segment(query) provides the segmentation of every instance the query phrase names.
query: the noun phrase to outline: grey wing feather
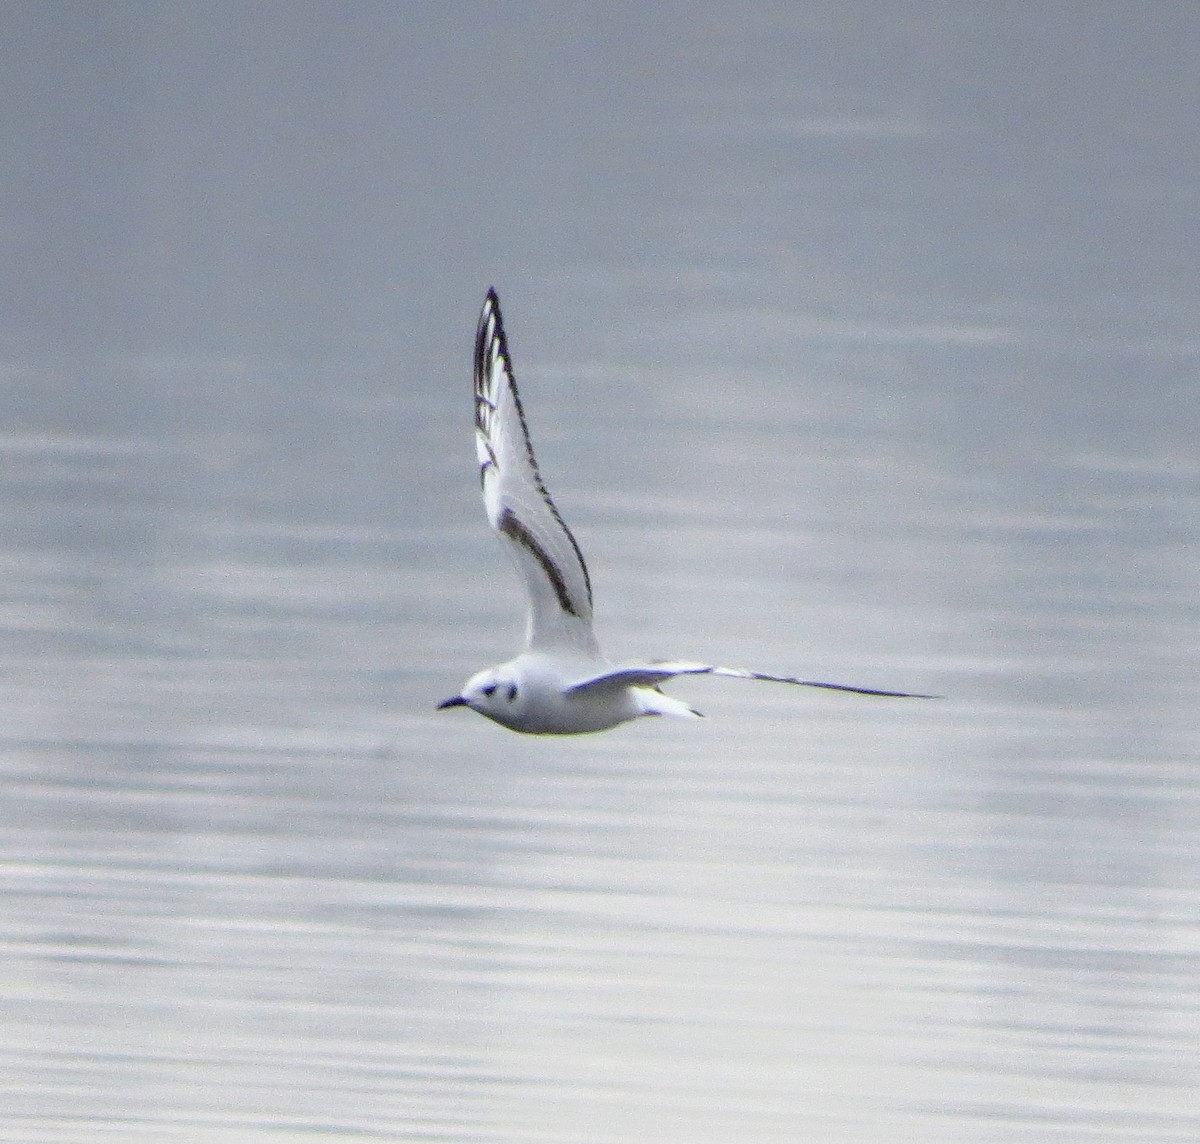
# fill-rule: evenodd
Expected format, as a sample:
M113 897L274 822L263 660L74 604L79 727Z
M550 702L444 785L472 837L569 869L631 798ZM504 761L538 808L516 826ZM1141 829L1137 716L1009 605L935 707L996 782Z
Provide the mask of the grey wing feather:
M772 682L872 696L931 699L940 697L921 693L911 693L800 679L795 677L775 675L736 668L730 668L685 661L660 661L647 664L621 667L581 680L567 689L568 694L583 692L591 689L602 690L621 687L640 686L652 687L679 676L708 674L728 677Z
M475 430L483 497L489 521L500 537L525 582L529 601L527 643L530 648L569 649L596 655L598 650L592 628L592 599L590 579L580 548L561 516L544 483L535 458L524 413L515 382L497 294L489 288L480 316L474 352Z

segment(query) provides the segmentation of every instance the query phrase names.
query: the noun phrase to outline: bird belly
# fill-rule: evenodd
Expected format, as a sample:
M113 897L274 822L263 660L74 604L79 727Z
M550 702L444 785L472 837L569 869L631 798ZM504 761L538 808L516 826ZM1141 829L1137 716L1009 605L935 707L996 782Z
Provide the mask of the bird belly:
M557 735L593 733L610 729L641 714L641 709L627 688L608 695L564 695L559 690L524 696L510 709L497 712L491 716L503 725L515 731L528 734Z

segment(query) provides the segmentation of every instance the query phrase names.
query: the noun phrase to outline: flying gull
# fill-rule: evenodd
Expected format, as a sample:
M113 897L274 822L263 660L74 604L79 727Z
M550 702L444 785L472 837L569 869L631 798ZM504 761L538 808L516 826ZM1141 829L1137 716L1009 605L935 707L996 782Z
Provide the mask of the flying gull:
M715 675L880 697L929 698L933 696L809 680L681 660L615 665L602 656L592 625L592 587L582 552L545 486L534 455L525 414L515 381L497 294L489 288L479 320L474 351L475 438L483 498L488 519L519 571L527 593L528 617L525 649L510 661L474 674L457 694L439 704L439 708L467 707L514 731L533 734L573 734L603 731L644 715L700 716L693 707L663 692L660 685L681 675Z

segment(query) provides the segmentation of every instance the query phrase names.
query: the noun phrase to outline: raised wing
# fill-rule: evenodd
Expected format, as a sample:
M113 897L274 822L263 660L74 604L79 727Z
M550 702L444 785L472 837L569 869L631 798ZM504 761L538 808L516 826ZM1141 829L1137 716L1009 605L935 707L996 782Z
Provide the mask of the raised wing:
M832 683L803 680L793 677L779 676L735 668L730 668L684 661L661 661L642 665L621 667L581 680L566 689L567 694L613 689L632 686L652 687L677 676L708 674L736 678L773 682L873 696L933 699L939 696L916 693L908 693Z
M527 646L531 649L572 649L596 656L598 649L592 629L592 599L590 581L582 553L551 498L539 472L513 374L497 293L489 288L481 313L475 342L474 367L476 444L484 502L489 522L501 538L524 581L529 599Z

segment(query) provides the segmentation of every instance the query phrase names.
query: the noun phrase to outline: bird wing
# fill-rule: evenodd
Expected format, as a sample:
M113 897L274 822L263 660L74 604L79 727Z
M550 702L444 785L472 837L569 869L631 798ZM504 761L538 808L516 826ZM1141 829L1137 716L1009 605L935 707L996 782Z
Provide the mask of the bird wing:
M939 698L932 695L885 690L833 683L804 680L794 677L768 674L744 669L723 667L687 661L658 661L652 663L619 667L578 681L566 689L566 694L576 694L590 690L601 691L633 686L652 687L681 675L712 675L780 683L873 696L917 698Z
M592 596L589 576L580 548L551 498L539 472L512 369L497 293L489 288L480 316L474 354L475 432L483 498L489 522L500 537L524 581L528 597L527 647L531 650L571 650L599 655L592 627Z

